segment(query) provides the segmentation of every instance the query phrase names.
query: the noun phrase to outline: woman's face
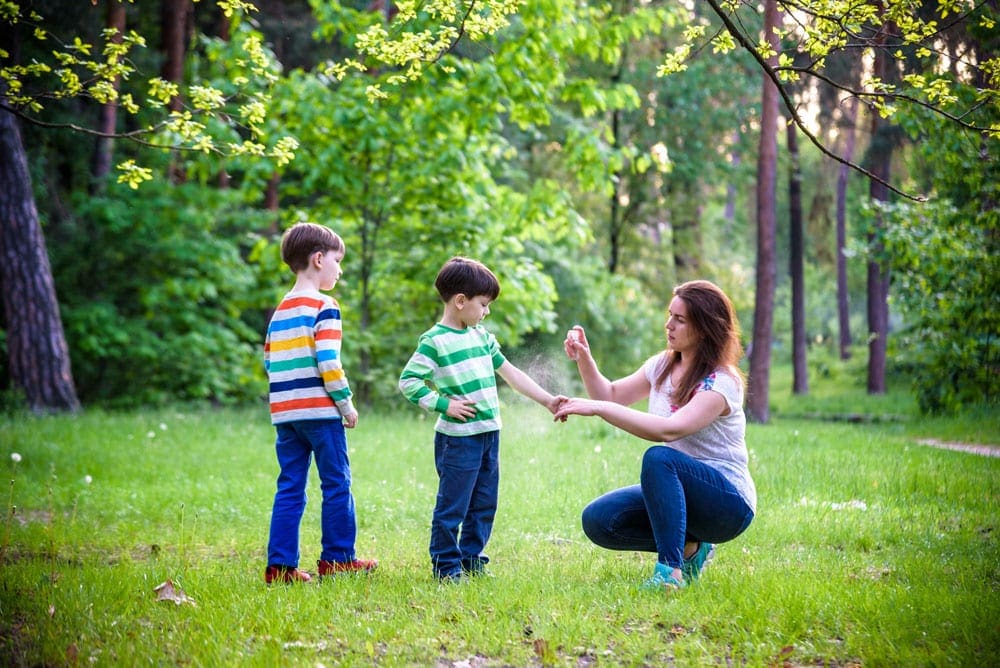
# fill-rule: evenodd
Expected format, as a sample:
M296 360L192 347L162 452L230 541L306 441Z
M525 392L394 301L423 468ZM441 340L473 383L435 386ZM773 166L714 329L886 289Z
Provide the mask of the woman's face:
M668 318L665 324L665 329L670 349L679 352L682 356L692 354L696 349L701 337L688 317L688 306L681 298L675 296L669 305Z

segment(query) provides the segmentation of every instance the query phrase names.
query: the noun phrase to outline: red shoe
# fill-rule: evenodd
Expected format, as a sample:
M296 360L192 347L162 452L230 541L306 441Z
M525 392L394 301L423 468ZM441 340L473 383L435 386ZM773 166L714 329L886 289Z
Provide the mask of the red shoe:
M324 560L317 561L319 577L350 573L369 573L375 570L378 566L377 560L360 560L356 559L346 562L340 562Z
M309 583L312 578L307 572L296 568L292 568L284 566L268 566L265 571L264 579L266 584L271 584L275 582L282 583Z

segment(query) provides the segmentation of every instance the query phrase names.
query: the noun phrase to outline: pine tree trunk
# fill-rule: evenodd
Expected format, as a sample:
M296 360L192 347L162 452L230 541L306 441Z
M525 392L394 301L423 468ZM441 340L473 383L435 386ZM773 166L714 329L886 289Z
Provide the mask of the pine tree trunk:
M757 243L756 293L747 405L748 418L761 424L769 422L769 375L771 360L771 344L776 273L775 245L776 225L776 181L777 157L778 91L773 81L765 73L763 82L760 145L758 154L756 199ZM765 0L764 30L776 54L781 49L773 29L779 25L779 13L776 0ZM777 66L777 55L768 60L771 67Z
M867 305L869 354L867 388L869 394L885 394L887 388L885 372L887 352L888 322L889 318L888 301L889 277L888 270L879 259L867 262ZM877 113L871 113L871 141L868 158L868 170L885 182L889 181L891 161L896 142L896 130ZM883 81L893 84L898 77L894 77L892 66L884 48L875 49L874 75ZM889 200L889 189L882 183L871 179L869 190L870 198L876 202L884 202ZM883 224L881 216L876 215L876 232L869 235L869 242L873 242ZM880 43L885 41L885 32L878 37ZM876 257L880 254L876 248ZM887 23L886 30L891 27Z
M61 410L77 411L79 403L72 377L69 354L62 325L51 269L34 199L24 146L15 116L0 109L0 278L7 337L7 350L10 379L14 390L23 393L29 407L34 411Z
M805 317L804 251L801 187L802 176L797 138L797 128L794 123L788 123L786 132L788 153L790 159L789 182L789 210L790 244L789 270L791 282L792 302L792 314L793 394L808 394L807 347Z
M852 340L850 329L849 294L846 249L847 241L846 218L846 206L848 179L851 169L847 164L841 164L839 169L836 190L836 244L837 298L839 333L839 353L842 360L850 359ZM856 141L857 101L852 98L845 103L842 127L845 135L843 154L844 160L853 161Z

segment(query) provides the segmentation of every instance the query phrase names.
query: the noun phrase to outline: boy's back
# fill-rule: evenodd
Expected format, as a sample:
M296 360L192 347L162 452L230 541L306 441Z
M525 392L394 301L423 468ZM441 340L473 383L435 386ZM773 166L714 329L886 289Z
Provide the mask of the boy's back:
M337 418L353 412L350 389L340 361L342 326L339 304L333 298L318 291L289 291L276 309L269 325L265 342L264 361L269 377L271 419L273 424L305 419Z

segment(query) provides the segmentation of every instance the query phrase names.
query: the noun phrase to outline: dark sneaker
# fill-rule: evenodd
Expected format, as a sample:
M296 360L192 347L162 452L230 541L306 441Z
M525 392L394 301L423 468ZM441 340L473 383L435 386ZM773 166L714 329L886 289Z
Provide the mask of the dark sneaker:
M470 560L463 560L462 565L462 569L464 573L472 577L492 578L494 576L486 567L487 560L483 559L472 559Z
M469 580L469 576L463 571L457 571L457 572L445 574L436 574L436 578L440 584L463 584Z
M692 581L697 580L701 572L707 564L714 556L714 545L706 542L701 542L696 552L689 558L684 559L682 567L682 572L686 581Z
M361 560L355 559L347 562L340 562L324 560L320 560L317 562L319 577L343 574L358 573L369 573L375 570L378 566L377 560Z
M309 583L312 578L307 572L294 567L280 566L272 566L266 567L264 578L266 584L279 583Z
M672 569L668 565L657 562L652 576L643 582L641 589L649 591L667 591L679 589L686 586L686 582L677 580L672 574Z

